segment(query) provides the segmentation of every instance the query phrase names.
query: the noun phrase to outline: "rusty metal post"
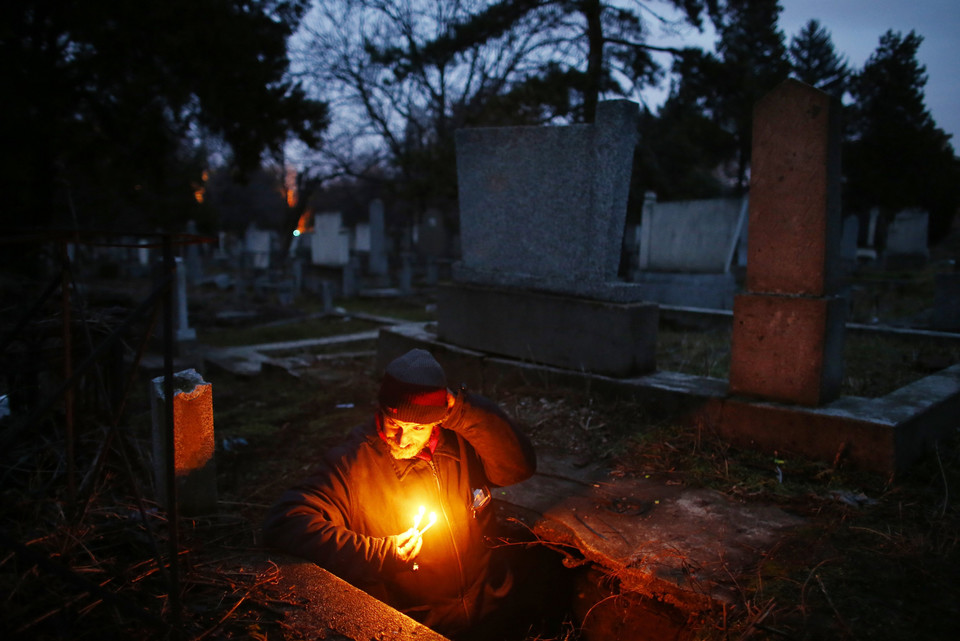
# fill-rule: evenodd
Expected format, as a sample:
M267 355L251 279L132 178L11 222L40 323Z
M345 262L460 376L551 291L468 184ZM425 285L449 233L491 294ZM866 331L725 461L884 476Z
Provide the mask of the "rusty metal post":
M173 274L176 269L171 236L168 234L163 236L163 271L166 282L163 294L164 318L163 332L164 370L165 433L166 441L165 453L167 510L169 537L170 575L170 605L173 617L173 627L176 635L182 630L179 577L179 536L178 513L174 453L174 394L173 363L174 345Z
M61 265L61 286L63 359L63 366L64 380L70 380L73 374L72 367L72 332L70 260L66 240L60 239ZM67 483L69 500L72 505L76 495L74 449L74 390L71 385L64 392L66 462L67 466Z

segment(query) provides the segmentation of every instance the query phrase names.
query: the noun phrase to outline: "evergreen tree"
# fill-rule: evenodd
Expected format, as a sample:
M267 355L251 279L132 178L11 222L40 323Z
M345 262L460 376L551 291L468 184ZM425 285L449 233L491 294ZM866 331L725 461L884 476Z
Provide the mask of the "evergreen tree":
M960 201L960 173L948 135L936 126L924 103L925 68L916 57L923 38L912 31L905 36L890 29L881 37L877 48L866 62L862 70L853 76L850 87L853 103L848 111L847 141L844 151L844 165L847 183L845 196L848 210L865 211L876 205L887 220L902 209L918 207L930 213L930 239L934 242L947 233Z
M849 70L843 57L838 55L834 48L830 34L817 20L812 19L792 38L789 48L790 59L792 66L792 75L799 80L839 98L845 91Z
M4 147L0 169L0 189L6 198L1 226L18 228L42 225L183 230L184 219L201 215L194 194L206 161L197 140L207 137L224 141L238 170L255 170L264 151L278 152L290 133L315 146L326 123L326 106L308 99L300 85L287 78L286 42L307 4L306 0L167 0L60 2L6 0L0 9L0 82L6 91L0 129Z
M781 9L778 0L728 0L725 10L716 21L719 38L716 49L722 64L715 111L718 123L733 135L737 148L736 167L736 185L739 191L745 189L752 146L753 109L756 102L788 76L789 68L783 32L776 26Z
M682 174L671 178L680 184L693 175L701 176L695 182L702 190L710 185L701 178L711 175L720 181L721 190L741 193L746 189L752 142L752 116L755 102L787 77L790 69L783 34L776 26L781 8L777 0L728 0L713 17L718 35L715 54L696 49L685 49L673 64L673 72L676 78L661 113L663 127L696 130L696 136L687 142L691 147L686 162L675 167ZM691 135L680 130L670 136L678 139ZM690 193L677 196L690 197L705 195ZM699 147L699 152L693 153L693 147Z
M717 197L727 192L725 169L731 158L736 158L737 143L732 133L718 124L717 106L720 102L723 72L723 64L714 55L697 49L689 49L675 62L674 71L680 79L672 85L670 94L656 116L645 112L640 125L641 142L638 147L635 172L645 191L652 190L663 200Z

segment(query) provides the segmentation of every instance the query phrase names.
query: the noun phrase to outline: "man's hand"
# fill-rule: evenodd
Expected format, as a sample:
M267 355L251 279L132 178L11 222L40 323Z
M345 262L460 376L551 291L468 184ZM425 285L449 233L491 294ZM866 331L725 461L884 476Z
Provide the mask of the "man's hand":
M396 546L398 556L402 562L409 562L416 558L422 548L423 540L419 530L413 528L401 534L392 537Z
M447 396L447 410L440 422L442 427L450 428L447 422L454 422L462 410L462 390L456 394L451 393L448 389Z

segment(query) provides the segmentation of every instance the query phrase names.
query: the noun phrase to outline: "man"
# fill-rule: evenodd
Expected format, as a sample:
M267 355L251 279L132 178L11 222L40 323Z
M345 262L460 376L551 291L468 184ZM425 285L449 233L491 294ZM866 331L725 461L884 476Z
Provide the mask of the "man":
M489 487L516 483L532 476L536 465L533 447L508 416L488 399L461 391L451 394L442 367L427 350L415 349L388 364L378 393L378 409L370 422L353 430L345 443L327 453L318 469L302 484L284 493L268 514L264 526L265 543L314 562L441 633L453 637L493 618L513 585L512 571L483 539L491 518Z

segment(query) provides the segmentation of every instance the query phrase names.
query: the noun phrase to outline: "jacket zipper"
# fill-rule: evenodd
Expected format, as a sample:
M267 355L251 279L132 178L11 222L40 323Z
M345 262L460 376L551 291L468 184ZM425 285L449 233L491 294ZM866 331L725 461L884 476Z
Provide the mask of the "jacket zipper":
M465 601L464 594L465 577L462 560L453 527L453 524L447 512L441 483L438 470L433 459L428 462L436 483L441 511L448 526L458 566L460 579L458 585L458 589L462 606L468 622L471 622L471 617Z

